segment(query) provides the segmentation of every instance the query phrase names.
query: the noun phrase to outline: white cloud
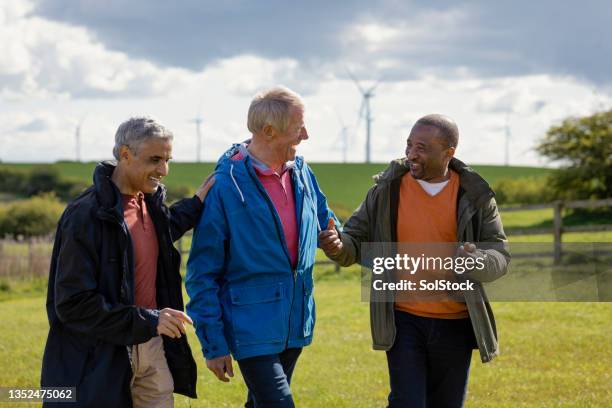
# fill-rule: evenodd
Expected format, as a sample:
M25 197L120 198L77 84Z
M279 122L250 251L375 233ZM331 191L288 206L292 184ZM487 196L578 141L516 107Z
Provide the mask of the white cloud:
M231 58L220 60L205 71L207 76L216 77L224 77L227 82L227 88L232 92L238 95L252 96L260 89L278 84L284 84L293 88L299 87L305 88L298 83L303 80L298 73L299 69L299 64L296 60L288 58L283 58L275 60L271 60L252 55L241 55ZM312 90L307 87L306 91Z
M309 161L339 161L342 157L338 114L342 117L349 133L348 160L362 162L364 155L364 124L356 120L362 97L352 81L335 77L349 65L358 76L372 65L378 69L413 70L413 80L388 79L380 84L372 101L373 160L384 162L401 155L410 127L420 116L434 112L444 113L456 119L462 132L458 156L470 163L502 163L506 120L512 135L511 164L543 164L532 150L534 143L554 123L569 115L583 115L612 105L612 98L603 91L597 92L589 85L569 76L539 75L476 77L470 69L458 67L446 76L417 62L406 66L402 49L409 53L416 47L432 50L446 38L458 35L469 36L472 29L463 27L471 20L470 10L457 8L438 12L421 12L404 21L363 18L343 35L345 56L321 61L315 72L307 71L298 58L269 59L252 54L240 54L220 60L196 72L180 68L164 67L109 49L85 28L47 20L30 14L31 2L19 1L0 3L0 53L8 57L0 59L0 115L1 159L5 161L49 161L75 158L74 135L76 123L84 118L82 129L82 159L89 160L110 158L114 133L118 125L129 116L146 114L157 118L175 132L174 157L180 161L193 161L195 157L195 126L192 121L196 114L202 114L203 156L206 161L216 160L229 144L247 138L246 114L252 95L266 86L282 83L303 94L306 102L306 122L311 138L300 146L300 151ZM371 60L355 69L351 62ZM368 87L374 83L366 81L363 86Z
M455 40L471 35L476 28L469 24L471 16L469 10L464 7L456 7L445 10L416 10L410 17L396 19L376 17L368 15L362 17L346 28L340 35L340 41L345 56L360 61L364 64L375 67L377 71L383 71L404 66L404 71L424 73L427 66L419 66L419 60L411 61L409 57L422 53L430 57L442 52L448 52L448 38Z
M175 68L161 69L145 60L133 60L123 53L106 49L104 45L98 41L84 28L55 22L31 15L32 3L25 0L19 0L11 2L2 2L0 6L0 39L0 54L4 56L0 61L0 95L6 99L32 97L65 96L116 96L120 95L141 96L160 94L167 92L169 88L189 78L189 71Z

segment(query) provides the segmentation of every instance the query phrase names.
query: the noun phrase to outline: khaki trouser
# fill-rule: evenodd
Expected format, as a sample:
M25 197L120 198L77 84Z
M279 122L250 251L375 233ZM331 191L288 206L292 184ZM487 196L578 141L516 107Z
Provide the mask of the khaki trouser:
M163 342L161 336L157 336L144 343L132 346L131 353L131 358L133 375L131 381L131 391L134 408L170 408L174 407L173 394L174 385L172 376L169 370L163 347Z

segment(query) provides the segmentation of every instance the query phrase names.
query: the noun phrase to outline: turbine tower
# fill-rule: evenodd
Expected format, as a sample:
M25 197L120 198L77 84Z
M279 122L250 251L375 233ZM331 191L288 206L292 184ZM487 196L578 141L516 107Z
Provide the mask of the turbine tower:
M336 109L336 116L340 125L341 129L339 132L338 137L336 143L340 142L341 146L342 154L342 162L345 163L347 162L348 140L348 131L349 127L345 124L341 116Z
M509 153L510 145L511 133L509 117L509 114L506 115L505 128L505 158L504 160L505 166L509 166L509 159L510 161Z
M197 144L196 149L196 162L200 163L201 161L201 147L202 143L201 136L201 125L203 120L198 109L198 113L195 118L189 121L196 124L196 135L197 141L196 139Z
M374 85L367 89L363 88L360 83L351 72L347 70L349 75L359 90L362 95L362 102L359 113L358 121L364 118L366 127L365 161L367 163L371 163L371 124L373 120L371 113L370 100L374 95L374 91L380 83L379 79Z
M77 123L75 129L75 148L76 160L77 162L81 162L81 132L82 124L85 118L81 118Z

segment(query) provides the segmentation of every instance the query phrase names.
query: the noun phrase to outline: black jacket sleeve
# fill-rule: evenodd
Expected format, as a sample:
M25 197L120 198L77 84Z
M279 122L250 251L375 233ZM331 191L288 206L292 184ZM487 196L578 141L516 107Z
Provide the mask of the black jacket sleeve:
M58 253L54 288L55 310L59 319L66 327L89 335L108 343L123 345L129 345L143 343L157 335L158 311L124 304L111 304L98 290L98 275L102 272L100 256L96 247L96 229L91 221L74 214L65 218L61 227L60 247Z
M184 234L186 232L196 226L199 220L203 208L203 204L198 197L194 195L192 198L187 199L183 199L170 206L167 213L169 218L169 222L171 235L173 241L180 239Z

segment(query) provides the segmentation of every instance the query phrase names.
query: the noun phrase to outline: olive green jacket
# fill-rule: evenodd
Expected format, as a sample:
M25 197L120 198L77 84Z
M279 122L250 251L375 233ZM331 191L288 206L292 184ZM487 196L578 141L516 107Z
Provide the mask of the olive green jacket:
M448 167L457 172L460 177L457 211L457 242L475 242L485 260L485 268L465 273L463 276L475 282L475 290L464 293L466 305L473 327L482 362L489 362L499 353L497 332L493 313L481 282L489 282L505 275L510 259L506 238L493 193L486 181L472 169L454 157ZM331 258L343 266L347 266L362 260L362 243L392 243L396 241L397 212L400 180L409 170L407 160L403 158L391 162L389 167L375 178L376 183L368 192L364 201L348 220L344 226L340 235L343 246L342 252ZM389 350L393 345L396 333L393 297L380 302L380 294L376 294L379 301L370 301L370 314L373 348L377 350Z

